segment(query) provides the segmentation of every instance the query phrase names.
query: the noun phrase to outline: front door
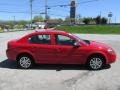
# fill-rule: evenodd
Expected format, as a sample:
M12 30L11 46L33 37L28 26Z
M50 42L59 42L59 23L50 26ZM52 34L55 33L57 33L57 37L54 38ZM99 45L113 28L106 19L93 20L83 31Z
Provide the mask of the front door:
M54 47L56 50L56 54L54 55L57 55L57 62L58 60L60 64L80 64L82 59L82 51L81 53L82 48L81 50L82 47L76 47L75 48L74 43L76 43L76 40L74 40L68 36L62 35L55 35L55 39L56 45L54 45Z

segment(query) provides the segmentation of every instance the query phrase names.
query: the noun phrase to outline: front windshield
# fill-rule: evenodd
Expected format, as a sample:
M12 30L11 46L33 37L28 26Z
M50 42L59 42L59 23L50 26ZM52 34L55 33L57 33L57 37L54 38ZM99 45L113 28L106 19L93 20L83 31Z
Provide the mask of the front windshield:
M76 38L80 41L85 44L88 44L85 40L81 38L76 35L72 34L69 34L72 36Z

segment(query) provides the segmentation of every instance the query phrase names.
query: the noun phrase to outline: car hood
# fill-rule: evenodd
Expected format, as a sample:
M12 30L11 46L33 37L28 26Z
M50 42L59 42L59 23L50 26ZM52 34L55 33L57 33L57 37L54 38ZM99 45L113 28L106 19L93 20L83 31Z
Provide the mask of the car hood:
M89 40L90 43L89 46L94 47L101 49L103 48L105 49L112 48L110 46L104 43L93 41L91 41Z

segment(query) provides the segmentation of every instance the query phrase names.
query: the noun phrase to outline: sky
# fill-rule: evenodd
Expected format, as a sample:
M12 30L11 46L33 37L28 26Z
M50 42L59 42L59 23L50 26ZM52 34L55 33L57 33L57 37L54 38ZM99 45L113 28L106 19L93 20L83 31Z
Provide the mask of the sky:
M76 5L76 16L87 17L95 17L99 15L103 16L104 17L108 17L108 13L111 12L112 12L113 16L112 17L112 22L115 22L120 23L120 8L119 3L120 5L120 0L98 0L91 2L87 3L83 3L81 2L92 1L90 0L76 0L76 3L80 3ZM30 20L30 0L1 0L0 3L0 20L14 20L14 16L15 18L15 20ZM65 5L70 4L70 1L72 0L47 0L48 4L48 7L50 7L50 9L48 9L48 15L52 18L63 18L63 19L67 16L69 16L70 7L68 6L64 7L56 6L57 5ZM43 13L45 9L45 0L33 0L33 16L38 15L42 15L39 13ZM54 6L56 7L53 7Z

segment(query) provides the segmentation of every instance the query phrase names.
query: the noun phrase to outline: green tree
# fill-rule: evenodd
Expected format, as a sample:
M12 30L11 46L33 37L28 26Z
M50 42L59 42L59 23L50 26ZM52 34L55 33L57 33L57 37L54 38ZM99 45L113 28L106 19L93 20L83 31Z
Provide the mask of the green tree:
M107 24L107 20L108 22L107 18L103 17L101 19L101 24Z
M83 23L88 24L90 24L91 18L84 18L83 21Z
M35 22L39 22L43 21L43 17L41 16L34 16L33 20L34 24Z
M30 22L23 20L19 20L21 21L18 21L15 23L14 28L21 29L21 28L25 28L27 26L25 25L29 23Z
M66 25L67 24L70 24L71 20L72 19L68 16L66 16L64 21Z
M45 19L50 20L50 16L47 15L47 18Z
M13 29L14 27L14 22L13 21L9 21L5 24L7 24L9 29Z
M95 18L94 19L96 23L97 24L101 24L101 16L98 16Z
M19 22L18 20L18 25L21 25L26 26L26 25L28 22L29 21L21 20Z
M65 21L70 21L71 20L69 16L66 16L65 19Z
M63 21L62 18L59 18L56 20Z

